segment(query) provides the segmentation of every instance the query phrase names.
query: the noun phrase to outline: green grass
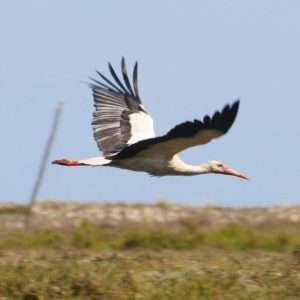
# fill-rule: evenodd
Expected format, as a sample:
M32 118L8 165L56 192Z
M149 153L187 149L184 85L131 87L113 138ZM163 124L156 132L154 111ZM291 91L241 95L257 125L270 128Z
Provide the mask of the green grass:
M240 300L293 300L300 299L300 226L292 223L272 224L257 227L253 226L231 224L220 228L211 228L193 220L187 219L178 224L169 224L157 226L125 224L117 227L100 226L84 221L77 227L67 227L60 229L0 230L0 299L45 300L51 299L104 300L121 300L126 299L149 300L163 299L176 300Z
M186 251L166 250L157 251L151 250L109 251L94 251L90 250L80 251L19 251L2 253L0 260L0 295L6 299L103 299L107 300L120 299L170 299L174 300L191 299L213 299L217 300L230 299L272 299L276 300L299 299L300 289L300 266L296 259L290 255L256 251L228 251L203 247L201 250Z
M153 228L145 226L124 226L121 228L106 228L84 221L79 227L66 230L59 229L35 230L16 230L4 235L0 241L0 250L17 249L38 249L42 248L53 249L77 249L110 250L139 249L158 250L166 249L181 250L196 249L205 246L228 250L260 250L281 252L286 251L292 251L298 248L300 244L300 229L299 225L287 224L283 226L260 228L250 227L238 225L228 225L222 228L214 229L193 227L184 225L176 228L169 227Z
M19 204L19 205L14 204L10 206L8 206L0 207L0 216L3 215L26 215L28 212L28 205L23 205Z

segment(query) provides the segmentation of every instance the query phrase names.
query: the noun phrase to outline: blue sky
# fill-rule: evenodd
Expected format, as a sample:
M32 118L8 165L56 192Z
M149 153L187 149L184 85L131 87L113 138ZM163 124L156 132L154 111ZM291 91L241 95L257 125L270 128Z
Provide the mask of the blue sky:
M154 178L147 175L111 168L64 168L50 165L40 193L40 199L54 199L89 201L120 201L151 202L163 199L198 205L210 203L227 206L245 206L298 203L300 168L299 158L300 142L300 129L298 118L300 104L300 20L299 15L300 3L296 1L240 1L236 0L174 1L79 1L53 0L17 1L13 0L0 2L0 65L1 163L0 174L1 186L0 201L28 201L40 161L55 107L58 101L64 101L64 115L51 159L64 157L83 158L98 155L98 150L92 136L91 126L92 100L91 93L84 81L98 69L107 74L107 61L111 61L118 70L122 54L127 58L128 69L132 67L135 60L139 61L140 92L145 105L153 117L157 134L162 134L178 123L186 120L203 117L237 98L241 99L240 113L235 124L227 135L205 146L191 149L183 153L182 157L189 163L200 163L213 159L220 160L252 178L248 183L233 177L212 175L189 177L176 177Z

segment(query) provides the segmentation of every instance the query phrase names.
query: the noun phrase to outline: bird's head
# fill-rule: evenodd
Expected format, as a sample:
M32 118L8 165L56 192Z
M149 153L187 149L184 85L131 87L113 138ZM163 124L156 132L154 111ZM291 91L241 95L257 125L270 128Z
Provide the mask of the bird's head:
M247 179L249 178L244 175L229 167L225 166L222 162L216 161L211 161L209 162L208 163L210 171L211 172L217 174L228 175L235 176L243 179Z

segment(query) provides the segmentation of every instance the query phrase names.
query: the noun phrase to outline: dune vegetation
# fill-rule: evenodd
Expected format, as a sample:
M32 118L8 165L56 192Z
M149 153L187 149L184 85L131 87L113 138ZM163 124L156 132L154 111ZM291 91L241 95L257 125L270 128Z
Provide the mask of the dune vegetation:
M35 219L41 222L43 213L40 207L34 212L30 226L20 226L27 212L26 207L13 205L0 208L0 273L0 299L22 299L27 300L50 299L167 299L246 299L300 299L300 223L294 218L274 218L272 222L240 222L240 216L248 210L237 211L239 218L232 218L233 210L227 209L232 221L220 223L204 221L195 212L167 222L128 221L125 217L118 223L113 223L106 217L104 222L97 222L92 218L83 218L73 223L65 220L73 214L61 213L63 206L48 203L57 213L64 220L60 222L54 218L49 226L42 227ZM137 211L146 207L133 205L124 207ZM168 206L160 205L161 209L168 210ZM266 210L261 208L261 214L266 214ZM298 208L292 208L293 216ZM222 209L222 213L226 216L226 209ZM213 210L218 208L202 208Z

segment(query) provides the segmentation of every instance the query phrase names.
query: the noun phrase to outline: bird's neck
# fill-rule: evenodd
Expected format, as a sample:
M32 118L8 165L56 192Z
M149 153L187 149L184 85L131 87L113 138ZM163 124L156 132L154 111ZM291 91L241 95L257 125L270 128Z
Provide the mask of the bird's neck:
M172 167L173 170L180 175L184 175L188 176L191 175L195 175L211 173L210 167L208 163L204 163L200 165L192 165L188 164L181 160L181 158L177 155L175 156L174 156L170 163L171 163Z

